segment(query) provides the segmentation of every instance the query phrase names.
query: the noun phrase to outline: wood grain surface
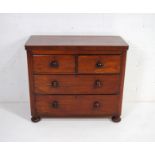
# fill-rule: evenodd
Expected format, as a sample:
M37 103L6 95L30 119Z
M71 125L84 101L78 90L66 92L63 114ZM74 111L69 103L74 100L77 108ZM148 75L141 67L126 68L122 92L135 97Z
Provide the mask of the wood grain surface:
M120 73L120 69L121 57L120 55L97 55L93 56L79 56L78 61L78 72L80 73L84 73L82 74L87 73ZM100 63L103 65L101 67L97 67L97 64Z
M33 57L33 69L34 73L41 73L46 74L44 73L48 74L47 73L53 74L60 73L60 74L67 73L74 73L75 71L75 57L71 55L69 56L70 55L65 56L67 55L36 55L34 56ZM58 63L58 67L52 67L51 63L54 61Z
M116 95L37 95L36 97L36 101L37 113L41 116L53 116L57 117L68 116L99 116L114 115L117 113L118 107L118 96ZM55 102L56 100L58 105L55 109L55 107L53 107L53 102ZM98 103L98 105L96 108L95 103Z
M35 93L40 94L114 94L119 93L119 75L34 75L34 81ZM53 87L52 84L55 80L58 84L58 86L57 87ZM97 86L97 82L98 80L100 84L101 82L100 86Z

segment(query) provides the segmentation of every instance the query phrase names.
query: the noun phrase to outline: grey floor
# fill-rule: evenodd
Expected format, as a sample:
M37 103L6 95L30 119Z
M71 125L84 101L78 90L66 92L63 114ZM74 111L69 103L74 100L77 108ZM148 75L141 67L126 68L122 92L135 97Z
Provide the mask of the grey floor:
M0 141L155 141L155 103L151 102L142 102L136 103L132 102L128 102L123 104L122 122L116 123L111 122L111 120L107 118L103 119L72 119L74 118L66 119L43 119L38 123L32 123L30 120L30 112L28 103L0 103Z

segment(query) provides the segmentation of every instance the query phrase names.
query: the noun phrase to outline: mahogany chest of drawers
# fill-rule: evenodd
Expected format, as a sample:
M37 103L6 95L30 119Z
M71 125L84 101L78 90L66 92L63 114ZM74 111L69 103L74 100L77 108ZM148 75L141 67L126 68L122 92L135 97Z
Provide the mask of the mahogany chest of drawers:
M28 61L29 82L30 94L30 100L32 120L34 122L38 122L43 117L111 117L113 122L118 122L120 121L122 102L124 78L125 72L126 54L128 47L127 43L120 37L116 36L31 36L26 43L25 47L27 51Z

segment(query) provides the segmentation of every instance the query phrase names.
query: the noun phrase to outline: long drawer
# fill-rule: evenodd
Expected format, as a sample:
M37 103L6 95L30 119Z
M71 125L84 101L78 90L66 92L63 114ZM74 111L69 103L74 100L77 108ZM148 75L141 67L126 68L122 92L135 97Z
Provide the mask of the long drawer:
M34 85L35 93L40 94L115 94L119 92L119 75L62 75L34 75Z
M118 95L36 95L36 107L37 113L41 116L51 116L56 117L69 116L98 116L115 115L118 110Z

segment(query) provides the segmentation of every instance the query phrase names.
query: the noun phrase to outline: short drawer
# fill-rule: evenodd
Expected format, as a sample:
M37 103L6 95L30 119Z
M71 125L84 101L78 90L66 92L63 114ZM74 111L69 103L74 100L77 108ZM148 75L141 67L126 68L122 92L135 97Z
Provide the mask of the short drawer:
M78 72L81 73L120 73L120 68L121 56L119 55L98 55L96 56L79 56L78 59Z
M57 74L70 73L74 73L75 69L75 60L74 56L68 55L70 56L62 55L34 55L33 58L33 69L35 74L39 73L46 74L44 73L53 74L59 73Z
M118 110L118 95L62 95L36 95L36 109L39 116L51 116L55 117L70 116L99 116L114 115Z
M62 75L34 75L34 81L35 93L40 94L115 94L119 92L119 75Z

